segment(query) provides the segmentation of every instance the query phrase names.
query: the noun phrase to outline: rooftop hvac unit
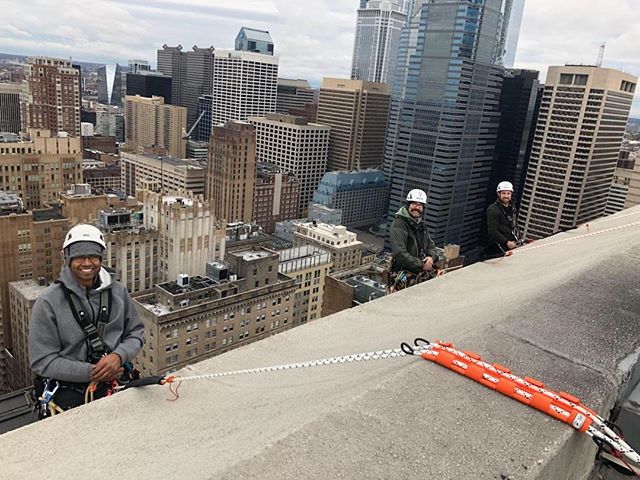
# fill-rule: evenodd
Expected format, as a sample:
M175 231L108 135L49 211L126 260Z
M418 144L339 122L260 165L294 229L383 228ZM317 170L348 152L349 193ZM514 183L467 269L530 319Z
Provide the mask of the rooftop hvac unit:
M72 187L72 193L76 195L87 195L91 193L91 186L88 184L73 184Z
M212 261L206 263L206 276L215 281L219 283L228 279L229 277L229 270L228 266L224 264L219 262Z
M189 276L188 274L180 273L177 277L177 282L178 286L183 287L185 287L189 285Z

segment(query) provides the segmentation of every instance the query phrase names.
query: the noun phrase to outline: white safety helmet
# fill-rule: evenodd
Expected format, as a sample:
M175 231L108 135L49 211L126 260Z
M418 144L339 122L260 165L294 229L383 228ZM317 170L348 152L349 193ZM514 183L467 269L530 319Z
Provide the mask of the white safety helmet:
M408 194L406 198L407 203L416 202L421 203L426 206L427 201L427 197L426 193L422 190L418 189L412 189Z
M94 226L86 224L79 224L70 229L67 234L63 246L63 250L76 242L87 241L93 242L99 244L104 249L106 246L102 232Z
M498 184L496 192L498 193L502 191L508 191L512 192L514 191L512 183L507 181L503 181Z

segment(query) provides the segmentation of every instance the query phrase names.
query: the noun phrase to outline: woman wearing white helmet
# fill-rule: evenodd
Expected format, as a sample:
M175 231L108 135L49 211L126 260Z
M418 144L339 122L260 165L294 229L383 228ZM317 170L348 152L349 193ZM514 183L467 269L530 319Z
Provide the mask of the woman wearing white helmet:
M427 202L427 196L425 192L419 189L412 189L406 197L407 204L398 210L390 229L390 241L392 253L391 277L395 278L400 272L408 273L410 277L415 278L415 276L433 269L436 262L440 260L441 254L430 236L425 222L422 215Z
M485 256L490 256L501 255L517 247L520 242L519 237L519 231L517 225L517 211L512 201L513 187L512 183L507 181L501 181L496 188L497 200L489 206L486 211L487 227L487 232L490 238L491 243L485 251Z
M102 232L93 225L76 225L67 233L63 246L66 264L59 279L38 296L33 308L29 331L29 353L31 368L39 376L35 388L37 396L42 397L43 389L56 387L51 401L64 410L84 403L85 391L91 381L97 384L96 397L108 395L107 386L122 376L124 367L128 366L141 349L143 340L143 324L139 319L129 294L125 287L113 278L113 273L102 266L102 257L106 246ZM47 406L42 406L40 416L47 416Z

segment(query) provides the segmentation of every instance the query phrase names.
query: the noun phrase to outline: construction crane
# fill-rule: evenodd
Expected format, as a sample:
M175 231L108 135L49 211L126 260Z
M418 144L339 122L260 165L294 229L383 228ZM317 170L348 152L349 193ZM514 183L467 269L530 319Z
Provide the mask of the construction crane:
M603 58L605 47L605 43L607 42L605 42L600 45L598 56L597 58L596 65L597 67L601 67L602 65Z
M197 126L203 117L207 110L203 110L196 121L191 128L188 133L183 128L183 132L182 139L185 139L190 140L191 135L196 126Z

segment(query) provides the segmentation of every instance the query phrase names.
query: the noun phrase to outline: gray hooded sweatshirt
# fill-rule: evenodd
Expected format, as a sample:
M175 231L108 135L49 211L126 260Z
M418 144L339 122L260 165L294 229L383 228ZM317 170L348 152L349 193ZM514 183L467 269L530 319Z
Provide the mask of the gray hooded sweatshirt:
M28 340L30 363L32 370L42 377L65 381L84 383L89 382L92 365L87 361L89 350L84 332L75 319L61 286L53 283L38 297L33 307ZM133 360L143 345L143 325L138 316L129 294L124 286L113 279L111 274L103 267L99 274L99 287L87 289L78 283L68 266L63 270L59 280L78 297L87 316L96 324L100 303L100 292L105 289L112 289L112 298L110 314L102 339L108 350L119 355L123 363Z

